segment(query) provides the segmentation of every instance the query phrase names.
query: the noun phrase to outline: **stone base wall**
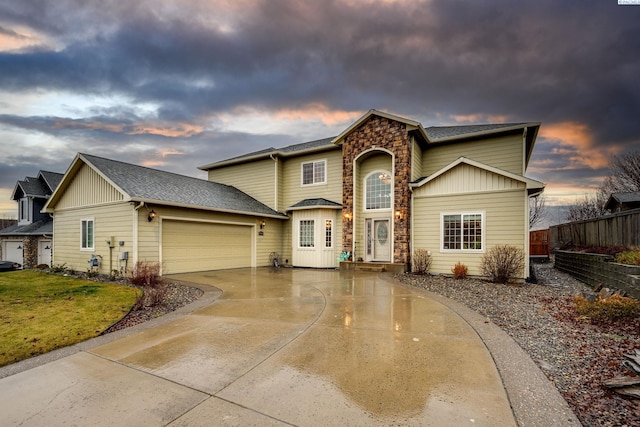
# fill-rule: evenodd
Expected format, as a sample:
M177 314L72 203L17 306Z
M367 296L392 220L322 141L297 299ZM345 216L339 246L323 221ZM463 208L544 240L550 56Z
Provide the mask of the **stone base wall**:
M556 251L555 256L555 267L569 274L592 287L596 287L601 285L608 288L621 291L634 298L640 299L640 266L631 266L620 264L613 262L613 257L606 255L584 253L565 251Z

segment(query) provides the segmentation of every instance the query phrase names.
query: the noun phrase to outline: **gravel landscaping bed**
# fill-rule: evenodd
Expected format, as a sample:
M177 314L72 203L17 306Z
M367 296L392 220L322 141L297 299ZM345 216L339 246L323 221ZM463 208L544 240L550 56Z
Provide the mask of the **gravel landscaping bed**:
M632 353L634 349L640 349L640 316L631 321L595 324L580 318L574 308L573 297L589 288L570 276L553 268L552 262L533 264L538 284L500 285L477 279L456 280L450 277L426 275L422 276L407 274L398 277L402 282L429 290L459 302L486 317L505 331L527 352L549 379L553 382L584 426L640 426L640 400L621 396L601 386L605 380L619 376L634 376L632 372L622 366L624 355Z
M102 333L104 334L109 333L142 323L176 310L199 299L203 294L203 290L190 286L174 282L164 284L167 288L166 296L159 305L147 306L143 306L132 310L119 321L114 324ZM138 287L140 289L144 290L144 288Z

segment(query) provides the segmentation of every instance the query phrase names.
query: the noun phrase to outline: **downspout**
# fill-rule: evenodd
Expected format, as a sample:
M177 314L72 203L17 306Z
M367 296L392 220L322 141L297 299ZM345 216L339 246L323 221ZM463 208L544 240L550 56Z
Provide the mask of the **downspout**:
M278 159L272 154L268 155L274 162L274 210L278 212L278 199L279 195L278 188L279 184L278 179L279 179L278 172Z
M136 265L138 258L138 210L145 206L145 202L141 200L134 209L133 213L132 236L133 240L132 245L132 261L131 259L132 267Z

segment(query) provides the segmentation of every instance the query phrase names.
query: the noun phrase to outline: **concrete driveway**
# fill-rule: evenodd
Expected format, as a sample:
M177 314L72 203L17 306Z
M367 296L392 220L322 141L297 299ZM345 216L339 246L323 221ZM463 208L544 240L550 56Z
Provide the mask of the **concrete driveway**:
M0 380L0 424L28 426L113 425L189 426L200 425L325 425L513 426L517 424L503 382L489 351L474 329L462 317L424 292L393 284L391 277L372 273L343 273L338 271L264 268L220 271L172 276L177 279L217 287L224 293L214 302L163 324L90 348Z

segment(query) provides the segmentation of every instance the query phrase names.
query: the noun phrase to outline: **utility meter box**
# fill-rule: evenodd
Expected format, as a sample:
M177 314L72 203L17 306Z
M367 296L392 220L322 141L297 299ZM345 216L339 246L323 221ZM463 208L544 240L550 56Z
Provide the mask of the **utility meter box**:
M119 253L119 260L128 260L129 258L129 253L128 251L124 251Z

